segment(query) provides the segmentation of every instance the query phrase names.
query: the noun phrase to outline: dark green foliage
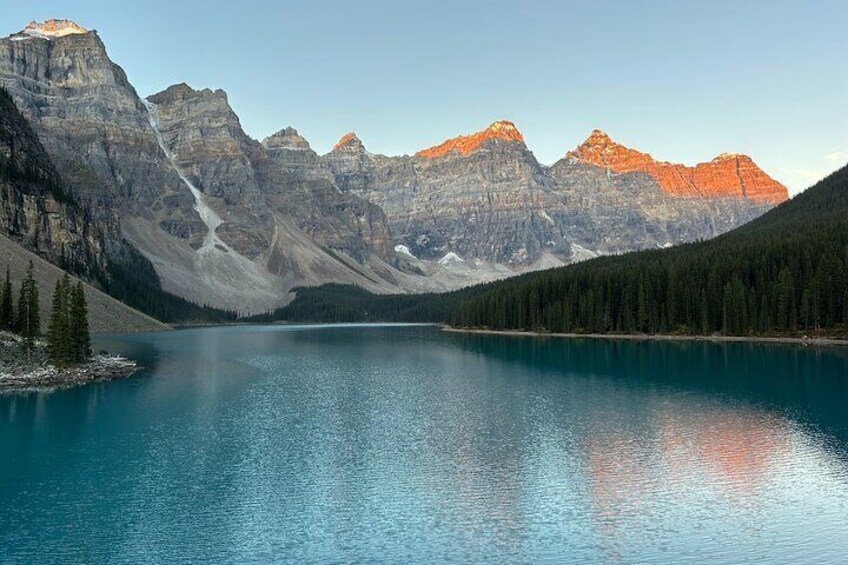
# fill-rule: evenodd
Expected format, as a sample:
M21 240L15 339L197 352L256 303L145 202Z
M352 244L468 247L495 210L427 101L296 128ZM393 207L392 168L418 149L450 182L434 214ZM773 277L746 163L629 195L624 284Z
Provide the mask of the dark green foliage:
M53 297L51 317L48 332L48 353L52 362L57 366L75 365L84 362L90 358L91 354L89 327L87 317L87 307L84 289L82 282L72 285L69 277L66 273L57 283Z
M12 331L15 326L15 319L13 301L13 293L9 269L7 265L5 281L0 292L0 330Z
M23 339L23 346L28 355L31 353L34 347L35 338L40 334L40 322L38 290L33 271L33 263L30 261L26 275L21 284L16 319L16 329Z
M76 285L70 290L69 303L69 341L72 362L80 363L89 359L91 355L91 344L88 320L88 314L87 305L83 283L78 281Z
M158 277L151 263L136 250L130 246L129 257L120 262L110 262L106 273L101 273L97 280L98 285L111 296L161 321L173 323L200 322L206 323L235 321L238 317L237 312L223 310L204 305L199 305L164 291L160 285Z
M4 88L0 88L0 145L9 149L9 155L0 154L0 178L18 183L20 189L29 192L36 186L43 190L33 193L42 196L48 193L59 203L73 203L73 199L49 161L34 133L21 127L25 120L18 110L11 95ZM33 151L35 145L42 151Z
M392 295L375 295L357 286L332 283L316 287L305 287L294 289L297 297L291 304L267 314L251 317L246 320L258 322L283 321L344 323L349 322L441 322L447 320L452 310L462 297L467 295L467 290L444 294Z
M71 283L67 273L57 281L52 300L52 306L47 335L48 353L51 361L57 366L64 366L72 362L72 347L70 341L71 324L70 313Z
M530 274L485 286L480 294L460 303L450 319L455 326L566 332L673 333L752 335L843 330L848 319L848 169L842 169L793 199L747 225L711 241L689 244L666 250L647 251L602 258L544 272Z

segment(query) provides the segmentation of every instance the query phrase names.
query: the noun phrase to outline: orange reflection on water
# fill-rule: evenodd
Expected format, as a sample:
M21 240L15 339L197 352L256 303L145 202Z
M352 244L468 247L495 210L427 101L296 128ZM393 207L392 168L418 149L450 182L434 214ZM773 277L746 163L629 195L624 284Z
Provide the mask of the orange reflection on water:
M657 511L666 501L702 497L720 497L734 504L756 502L758 492L773 476L773 469L790 456L789 438L791 434L785 420L769 412L746 406L731 407L677 402L661 405L637 422L617 420L614 416L598 420L589 432L585 444L590 497L599 532L612 534L617 525L631 517L638 519Z

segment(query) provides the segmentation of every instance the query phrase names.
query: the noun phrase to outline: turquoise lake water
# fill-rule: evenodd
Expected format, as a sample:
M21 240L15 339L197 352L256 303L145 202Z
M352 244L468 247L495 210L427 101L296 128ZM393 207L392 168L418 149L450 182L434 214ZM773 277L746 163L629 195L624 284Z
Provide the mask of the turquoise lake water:
M571 562L656 563L843 563L848 561L848 351L839 348L817 349L785 345L581 340L453 334L428 326L281 326L208 328L98 338L95 346L136 357L146 368L133 378L50 393L0 395L0 563L271 563L278 562L505 563Z

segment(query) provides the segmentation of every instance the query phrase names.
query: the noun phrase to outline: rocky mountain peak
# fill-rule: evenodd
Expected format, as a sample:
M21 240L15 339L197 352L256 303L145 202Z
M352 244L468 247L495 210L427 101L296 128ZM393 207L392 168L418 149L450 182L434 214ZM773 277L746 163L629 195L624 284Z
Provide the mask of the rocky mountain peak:
M31 36L49 39L71 35L89 33L87 29L70 20L64 19L51 19L40 22L32 21L19 33Z
M711 161L717 162L729 160L733 160L752 161L750 157L746 155L739 153L729 153L725 152L718 155Z
M636 170L637 164L641 166L655 160L649 155L627 147L615 141L606 133L596 127L581 145L566 154L567 158L575 159L612 169L618 172L622 172Z
M176 99L185 97L195 93L196 91L183 81L182 83L174 84L158 94L151 96L151 98L156 97L164 99Z
M357 151L364 150L364 145L358 137L355 132L348 132L340 138L340 140L333 146L333 151L345 150L346 151Z
M513 122L505 120L495 122L485 129L469 135L464 135L449 139L438 145L419 151L416 155L420 157L433 158L440 157L455 151L464 157L481 146L484 142L495 139L524 143L524 138Z
M625 146L614 141L603 131L595 129L580 146L566 154L566 158L603 167L617 173L636 172L647 172L667 193L678 196L727 197L749 198L777 204L788 198L788 191L784 186L768 176L746 155L735 153L722 153L711 161L691 167L681 164L655 160L651 155Z
M611 144L616 145L616 144L607 133L602 130L598 128L594 128L587 139L583 144L604 145L609 145Z
M282 149L305 150L309 150L310 146L307 140L299 134L295 128L291 127L287 127L262 140L262 145L269 149Z
M212 90L207 88L199 90L195 89L183 82L169 87L163 91L148 97L149 101L155 104L163 104L193 99L210 98L219 98L226 104L228 104L226 92L220 89Z

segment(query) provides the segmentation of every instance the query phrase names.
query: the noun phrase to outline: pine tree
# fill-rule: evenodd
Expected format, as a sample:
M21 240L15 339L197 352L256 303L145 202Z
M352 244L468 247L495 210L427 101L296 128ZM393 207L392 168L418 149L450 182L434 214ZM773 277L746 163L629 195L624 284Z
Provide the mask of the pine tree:
M73 355L70 332L70 310L71 284L67 272L62 278L57 281L55 290L53 295L51 316L48 329L48 353L51 360L56 366L64 366L73 360Z
M23 346L28 356L30 355L34 347L35 338L40 334L40 325L38 289L34 277L32 260L30 261L25 278L21 284L17 315L17 330L23 338Z
M845 324L847 328L848 326L848 290L846 290L844 294L843 305L843 324Z
M15 327L12 285L8 265L6 271L6 276L0 296L0 330L11 330Z
M72 290L69 288L70 299L69 322L69 332L72 354L72 360L77 363L83 363L91 357L91 347L86 298L84 288L82 282L78 282Z

